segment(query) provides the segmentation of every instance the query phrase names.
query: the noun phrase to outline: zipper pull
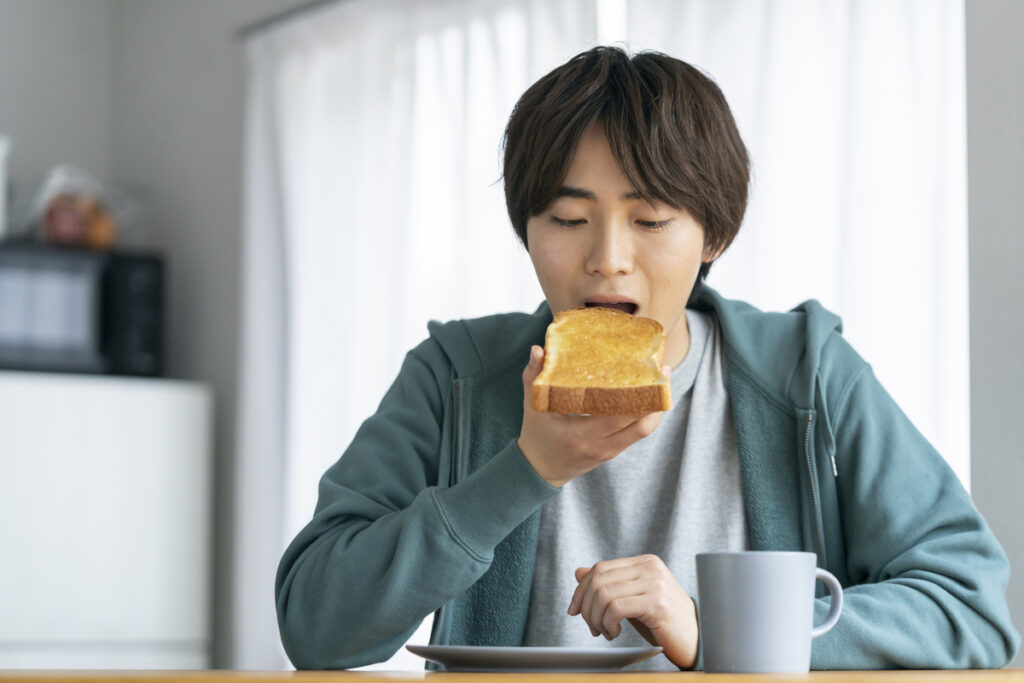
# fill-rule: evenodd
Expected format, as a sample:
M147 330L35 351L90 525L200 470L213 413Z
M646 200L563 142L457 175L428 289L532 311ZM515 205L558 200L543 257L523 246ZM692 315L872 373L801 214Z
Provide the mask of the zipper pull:
M832 472L834 478L838 478L838 472L837 465L834 454L830 454L830 461ZM813 420L813 414L808 413L807 418L807 434L806 438L810 439L810 432L811 424Z

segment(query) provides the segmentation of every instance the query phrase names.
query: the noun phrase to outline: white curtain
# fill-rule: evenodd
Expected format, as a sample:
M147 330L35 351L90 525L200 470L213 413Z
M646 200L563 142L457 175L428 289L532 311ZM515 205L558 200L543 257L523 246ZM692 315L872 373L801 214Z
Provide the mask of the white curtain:
M249 38L250 81L247 159L244 298L233 599L234 660L238 667L285 667L270 593L276 564L286 544L312 515L319 476L335 461L393 379L407 350L425 337L427 320L477 316L504 310L531 310L543 299L528 259L507 222L501 182L500 143L505 123L518 96L542 74L595 43L596 21L593 0L344 0ZM422 660L406 654L386 666L422 668Z
M504 210L498 145L514 100L538 77L596 42L623 39L632 49L656 48L700 65L717 79L733 108L755 163L752 203L739 239L712 271L710 283L725 294L777 310L814 296L844 315L847 334L903 406L967 481L967 342L965 169L962 0L828 0L341 0L249 38L250 75L247 130L244 275L232 583L233 666L248 668L285 668L271 596L275 569L285 545L312 514L318 477L336 459L391 382L405 352L425 336L426 320L476 316L507 310L532 310L542 298L527 257L516 241ZM398 658L386 667L422 668L421 660Z
M632 49L656 48L700 66L714 76L730 103L754 162L750 207L739 237L713 269L708 282L725 294L771 310L784 310L805 299L816 298L843 317L844 332L908 415L945 457L965 485L969 487L969 434L965 74L963 0L628 0L627 36Z

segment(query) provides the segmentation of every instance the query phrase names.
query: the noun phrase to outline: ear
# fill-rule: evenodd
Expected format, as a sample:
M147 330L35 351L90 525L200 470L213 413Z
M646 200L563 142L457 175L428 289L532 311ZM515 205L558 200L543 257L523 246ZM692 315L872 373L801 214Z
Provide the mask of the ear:
M721 246L713 250L709 247L705 247L701 262L710 264L717 260L725 250L727 246Z

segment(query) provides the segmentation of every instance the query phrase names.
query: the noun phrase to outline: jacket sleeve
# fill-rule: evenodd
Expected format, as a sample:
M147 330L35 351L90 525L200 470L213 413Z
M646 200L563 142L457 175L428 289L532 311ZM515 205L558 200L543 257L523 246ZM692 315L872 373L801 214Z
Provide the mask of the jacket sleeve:
M836 628L814 642L813 668L844 669L887 668L999 668L1014 657L1021 639L1010 622L1006 593L1010 569L1003 550L952 470L906 417L865 364L844 388L830 417L834 430L838 475L836 482L846 554L846 572L852 584L844 589L845 606ZM815 611L816 623L823 621L829 600L819 599Z
M407 355L399 374L374 415L364 422L341 458L322 476L314 518L289 545L279 565L275 588L279 626L284 647L293 664L300 669L349 668L385 660L401 647L422 620L471 585L490 567L494 546L557 490L536 474L513 440L470 476L450 489L437 486L449 378L447 361L435 341L429 339Z

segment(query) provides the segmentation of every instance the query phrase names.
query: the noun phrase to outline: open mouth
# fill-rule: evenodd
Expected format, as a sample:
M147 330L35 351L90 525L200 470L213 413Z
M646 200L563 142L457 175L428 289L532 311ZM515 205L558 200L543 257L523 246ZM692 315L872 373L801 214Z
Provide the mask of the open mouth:
M586 302L585 307L600 307L616 309L631 315L635 313L638 307L637 304L630 302L618 302L614 303L604 302L599 303L595 302Z

